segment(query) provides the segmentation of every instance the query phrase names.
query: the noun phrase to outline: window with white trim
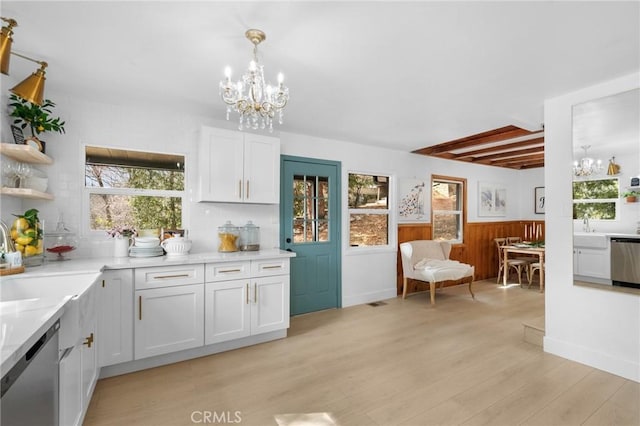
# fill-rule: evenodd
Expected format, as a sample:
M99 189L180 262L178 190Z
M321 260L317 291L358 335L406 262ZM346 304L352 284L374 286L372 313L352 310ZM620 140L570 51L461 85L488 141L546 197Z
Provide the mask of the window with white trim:
M154 229L158 228L177 229L182 228L182 217L185 182L185 159L183 155L179 155L108 148L104 147L86 146L85 151L85 189L88 207L88 222L90 231L98 231L127 226L139 229Z
M348 203L349 211L349 243L351 247L389 246L390 229L389 186L390 176L349 173Z
M618 178L606 178L602 179L582 180L573 182L573 219L583 219L586 217L597 220L615 220L617 215L617 211L619 199L619 182Z

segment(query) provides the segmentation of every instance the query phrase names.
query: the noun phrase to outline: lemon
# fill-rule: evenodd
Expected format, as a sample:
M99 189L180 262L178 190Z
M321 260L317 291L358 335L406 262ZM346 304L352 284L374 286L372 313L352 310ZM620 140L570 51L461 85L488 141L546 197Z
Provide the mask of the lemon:
M38 254L38 248L34 246L28 245L26 245L24 253L25 257L32 256Z
M20 232L29 228L29 224L27 220L23 217L18 217L20 218L15 219L13 223L13 227L19 231L21 231Z
M20 244L16 243L15 246L16 250L23 253L24 251L24 246Z
M21 245L27 245L34 239L31 237L21 236L15 239L16 244L17 243Z
M14 228L12 228L10 232L11 237L14 241L15 240L18 238L18 231Z
M24 236L31 237L31 238L35 238L36 236L36 230L32 228L28 228L27 230L23 231Z

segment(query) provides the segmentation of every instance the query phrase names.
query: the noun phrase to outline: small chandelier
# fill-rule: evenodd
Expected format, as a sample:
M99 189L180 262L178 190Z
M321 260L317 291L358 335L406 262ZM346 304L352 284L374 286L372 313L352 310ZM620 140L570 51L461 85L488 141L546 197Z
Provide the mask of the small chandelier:
M584 150L584 157L578 161L574 161L573 170L574 176L579 177L587 177L593 175L598 174L602 171L603 167L601 159L595 160L592 158L588 157L587 152L591 145L584 145L580 147Z
M266 39L266 35L263 31L255 29L248 29L245 34L246 38L254 44L253 58L250 62L247 72L243 75L241 80L234 83L231 80L231 71L230 67L225 67L225 79L220 82L220 94L223 101L227 104L226 119L229 120L230 112L234 111L239 113L239 129L263 129L268 127L269 131L273 132L273 119L277 113L279 125L283 123L283 109L286 105L289 98L288 88L284 86L282 72L278 76L278 86L273 86L265 82L263 66L259 64L257 53L258 44Z

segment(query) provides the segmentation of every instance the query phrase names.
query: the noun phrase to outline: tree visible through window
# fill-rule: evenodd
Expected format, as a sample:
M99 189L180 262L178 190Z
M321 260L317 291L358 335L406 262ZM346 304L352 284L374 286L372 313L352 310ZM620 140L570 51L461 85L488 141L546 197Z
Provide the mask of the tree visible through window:
M348 200L349 212L349 244L353 247L389 245L389 205L388 201L389 193L389 177L350 173L349 178Z
M182 202L184 191L184 156L92 147L86 147L85 184L89 200L90 230L107 230L117 226L133 226L138 229L153 228L165 228L174 229L182 227Z
M464 202L464 179L448 178L432 176L432 200L431 204L432 214L432 238L435 240L448 240L456 242L463 242L464 211L465 207Z
M573 219L582 219L586 216L591 219L602 220L614 220L616 217L616 210L619 194L619 182L617 178L610 178L606 179L575 181L573 183Z

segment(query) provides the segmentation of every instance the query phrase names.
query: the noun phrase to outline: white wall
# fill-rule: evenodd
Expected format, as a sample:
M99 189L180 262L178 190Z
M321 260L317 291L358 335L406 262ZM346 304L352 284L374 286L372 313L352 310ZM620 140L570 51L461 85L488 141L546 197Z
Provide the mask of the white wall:
M640 296L636 295L583 287L573 286L572 255L572 178L571 174L572 154L572 105L639 87L640 74L634 74L551 99L545 102L545 173L547 205L546 215L547 279L545 298L546 324L544 350L640 382Z
M279 206L195 202L197 167L196 155L198 131L202 124L235 129L236 121L213 120L209 116L186 113L176 107L169 108L125 103L117 105L72 98L48 89L47 95L58 103L54 113L66 119L66 135L48 134L43 138L47 143L47 152L54 160L54 165L39 167L48 173L50 180L49 192L55 195L54 201L17 200L4 196L1 214L3 220L10 221L13 213L19 213L29 208L38 208L46 230L53 230L61 213L66 223L82 237L79 248L68 257L112 256L112 242L101 232L92 234L85 232L81 223L86 215L82 204L84 145L108 146L182 154L186 155L186 198L183 226L188 229L194 242L192 252L217 251L217 227L230 219L238 226L252 219L261 229L261 246L277 248L279 240ZM512 170L437 159L395 150L368 147L355 143L282 132L281 136L282 154L340 161L342 165L342 181L346 183L349 172L378 173L392 175L392 191L398 178L421 178L429 181L431 174L460 177L468 179L468 218L469 222L540 219L540 215L533 215L533 187L545 185L541 169L520 172ZM343 307L396 296L396 236L395 197L392 197L392 228L390 248L382 250L352 250L348 245L348 214L343 207L342 226L343 245L342 274ZM477 217L477 190L479 182L503 183L507 189L508 204L506 217ZM343 200L347 197L347 184L342 189ZM5 126L3 130L3 141L8 137ZM2 107L6 119L6 100Z

